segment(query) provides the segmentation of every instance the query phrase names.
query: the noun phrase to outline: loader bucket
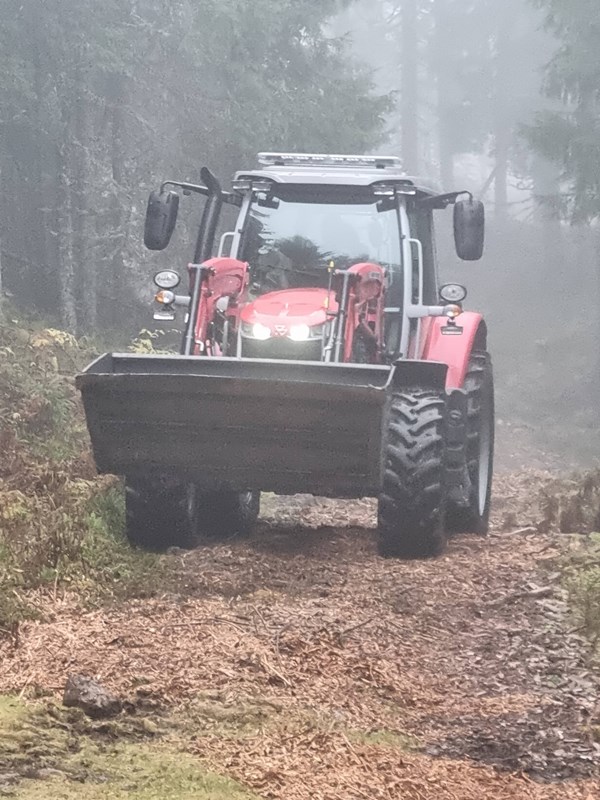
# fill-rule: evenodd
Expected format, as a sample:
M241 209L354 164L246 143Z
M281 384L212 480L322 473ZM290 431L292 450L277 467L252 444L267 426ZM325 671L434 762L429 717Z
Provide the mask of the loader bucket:
M367 365L176 356L146 356L107 354L95 361L76 380L81 392L98 471L131 476L160 474L194 482L204 488L254 489L285 494L306 493L343 497L378 495L382 480L382 452L387 404L394 388L444 388L446 366L438 363L401 361L393 367Z

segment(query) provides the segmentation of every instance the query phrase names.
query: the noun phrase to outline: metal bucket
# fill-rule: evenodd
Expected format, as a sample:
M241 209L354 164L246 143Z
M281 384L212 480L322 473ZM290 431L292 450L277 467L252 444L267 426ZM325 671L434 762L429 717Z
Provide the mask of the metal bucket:
M254 489L282 494L306 493L343 497L378 495L382 481L382 447L385 439L386 410L393 391L414 387L444 389L446 366L438 363L401 361L393 367L349 364L176 356L145 356L106 354L91 364L75 381L82 394L96 464L99 471L130 476L160 474L191 481L204 488Z

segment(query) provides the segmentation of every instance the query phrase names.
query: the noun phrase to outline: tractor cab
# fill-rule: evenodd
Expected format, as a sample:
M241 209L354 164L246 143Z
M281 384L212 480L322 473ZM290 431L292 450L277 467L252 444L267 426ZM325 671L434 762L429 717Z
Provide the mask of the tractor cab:
M455 203L455 229L459 254L466 259L480 258L483 241L483 207L467 193L440 194L432 183L405 175L397 157L260 153L258 169L236 173L232 192L225 192L207 169L202 174L207 188L180 184L173 186L208 194L193 261L207 263L212 256L231 260L211 268L228 271L231 261L247 265L247 281L226 303L224 315L213 327L219 341L204 345L206 352L256 358L280 358L296 360L389 363L418 352L424 317L442 314L435 257L433 211ZM224 203L238 207L235 230L224 232L215 248L215 233ZM177 207L178 197L164 188L150 200L148 219L152 222L153 205ZM147 223L146 242L153 249L164 242ZM169 212L157 217L169 229ZM163 292L157 298L169 301L172 296ZM165 315L164 301L159 316Z
M418 187L403 173L399 159L392 157L327 156L261 153L258 158L262 169L236 174L233 186L244 198L239 217L240 238L233 236L232 254L249 263L253 278L252 286L260 295L279 290L278 301L289 303L289 312L301 305L305 314L311 301L316 309L325 305L330 311L329 327L316 313L314 329L309 333L305 319L291 322L297 336L301 331L311 343L306 346L268 342L278 334L267 314L263 319L264 301L242 315L254 319L259 336L268 338L261 347L253 341L253 328L242 326L242 355L255 355L268 352L271 358L279 351L287 357L326 360L331 356L332 344L328 337L335 324L335 315L339 313L345 273L362 264L373 265L370 274L374 276L381 270L382 319L365 319L358 326L361 333L351 345L340 348L353 361L386 362L397 357L408 343L408 326L402 343L402 312L409 274L413 271L428 271L428 278L422 282L430 291L429 303L436 302L435 288L437 283L433 258L426 264L417 262L425 253L433 255L431 238L416 254L403 244L410 239L411 221L408 216L430 218L431 210L419 211L415 201L434 192L432 188ZM373 340L370 334L376 327L381 329L381 341ZM320 354L315 343L318 333L324 334ZM370 304L375 315L378 297L373 297ZM323 292L298 292L319 287ZM422 231L428 227L424 218L420 226ZM270 324L273 336L266 337Z

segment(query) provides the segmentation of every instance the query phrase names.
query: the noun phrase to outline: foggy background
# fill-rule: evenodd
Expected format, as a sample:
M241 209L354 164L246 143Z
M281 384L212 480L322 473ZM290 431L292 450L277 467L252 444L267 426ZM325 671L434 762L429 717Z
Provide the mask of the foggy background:
M470 290L469 307L483 310L490 326L490 348L496 364L502 461L507 465L567 466L598 461L600 237L596 222L600 212L600 32L591 0L354 0L106 0L101 4L76 0L2 0L0 22L0 284L11 303L37 313L78 334L116 332L124 342L141 327L152 327L150 277L158 266L181 266L187 258L200 208L189 198L172 250L154 257L142 249L141 235L147 192L166 177L198 180L201 165L209 165L226 186L235 169L252 166L258 150L279 149L315 152L383 152L402 156L407 172L436 179L444 190L468 188L488 204L488 241L483 262L463 265L454 258L449 212L438 219L438 251L443 279L464 282Z

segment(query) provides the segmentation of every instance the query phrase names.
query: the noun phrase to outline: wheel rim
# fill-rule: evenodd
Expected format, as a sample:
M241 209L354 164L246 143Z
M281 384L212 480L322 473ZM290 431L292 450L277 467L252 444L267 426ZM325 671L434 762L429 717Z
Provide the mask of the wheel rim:
M487 402L484 418L484 423L480 432L479 439L478 489L478 510L480 517L485 514L488 498L488 492L491 464L492 430L493 423Z
M240 494L239 498L241 507L250 511L253 512L256 510L257 502L257 497L255 491L248 491Z

